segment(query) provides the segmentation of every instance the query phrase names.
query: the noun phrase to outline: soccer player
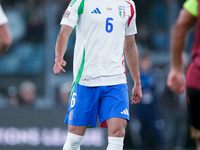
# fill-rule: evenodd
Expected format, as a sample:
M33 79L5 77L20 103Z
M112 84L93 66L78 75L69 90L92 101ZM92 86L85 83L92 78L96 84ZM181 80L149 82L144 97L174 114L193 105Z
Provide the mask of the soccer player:
M7 24L7 20L8 21L6 16L5 15L1 6L1 3L0 5L0 55L6 51L10 45L12 41L12 39L9 32Z
M191 131L191 137L195 139L197 145L197 149L200 150L200 7L198 4L200 0L187 0L184 4L182 9L181 10L177 21L174 27L173 28L171 46L171 67L170 72L168 76L167 83L170 88L177 93L183 93L185 88L185 83L184 78L183 67L182 54L184 50L186 38L186 35L189 29L196 24L195 38L194 41L192 49L192 61L188 69L186 77L186 92L188 100L188 106L191 117L191 124L192 122Z
M123 51L125 55L126 60L135 84L132 90L132 104L136 104L139 103L142 96L139 71L138 58L138 52L135 40L134 34L136 34L136 25L135 21L136 15L134 2L130 0L72 0L64 14L61 23L61 29L57 41L55 51L55 64L53 68L55 74L59 74L66 71L62 68L67 64L63 59L64 54L67 48L68 39L73 29L76 28L76 40L74 54L73 72L74 80L68 110L65 121L68 125L68 134L67 139L63 147L63 150L79 150L83 136L87 127L96 127L97 117L99 115L99 122L101 127L108 127L108 145L107 150L122 150L126 125L129 120L129 103L125 72Z

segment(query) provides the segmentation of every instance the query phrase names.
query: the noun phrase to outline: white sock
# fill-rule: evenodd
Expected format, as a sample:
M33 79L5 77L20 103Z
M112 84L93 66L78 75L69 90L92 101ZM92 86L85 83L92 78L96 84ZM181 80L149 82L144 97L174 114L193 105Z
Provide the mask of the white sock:
M80 150L80 146L83 138L83 136L78 135L68 132L67 139L63 147L63 150Z
M123 145L124 137L108 137L108 146L106 150L123 150Z

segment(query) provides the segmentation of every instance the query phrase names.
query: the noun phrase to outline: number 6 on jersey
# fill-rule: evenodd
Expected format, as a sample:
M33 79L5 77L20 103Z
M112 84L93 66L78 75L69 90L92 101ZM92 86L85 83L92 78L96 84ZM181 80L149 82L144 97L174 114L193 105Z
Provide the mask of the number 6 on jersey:
M114 19L112 18L107 18L106 20L106 24L105 28L106 32L110 33L111 31L112 33L113 28L113 24L110 22Z

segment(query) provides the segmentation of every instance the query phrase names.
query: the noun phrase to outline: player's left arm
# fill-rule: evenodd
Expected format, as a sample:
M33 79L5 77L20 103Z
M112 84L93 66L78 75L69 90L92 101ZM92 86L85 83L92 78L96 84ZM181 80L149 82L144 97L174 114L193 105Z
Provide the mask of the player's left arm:
M140 102L140 100L142 97L141 82L140 80L139 65L138 50L135 41L135 36L133 35L127 35L129 36L125 36L124 47L124 52L127 64L130 71L132 77L134 81L134 87L132 91L132 95L131 100L132 100L132 104L136 104Z

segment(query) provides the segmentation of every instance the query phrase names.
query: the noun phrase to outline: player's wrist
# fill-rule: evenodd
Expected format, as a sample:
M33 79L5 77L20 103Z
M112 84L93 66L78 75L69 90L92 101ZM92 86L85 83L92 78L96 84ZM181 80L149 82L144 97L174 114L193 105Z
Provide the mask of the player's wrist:
M59 60L63 60L63 57L59 55L55 57L55 62Z
M141 81L139 80L135 81L134 80L134 85L137 86L141 86Z
M183 67L180 65L172 65L170 70L172 71L179 72L183 72Z

